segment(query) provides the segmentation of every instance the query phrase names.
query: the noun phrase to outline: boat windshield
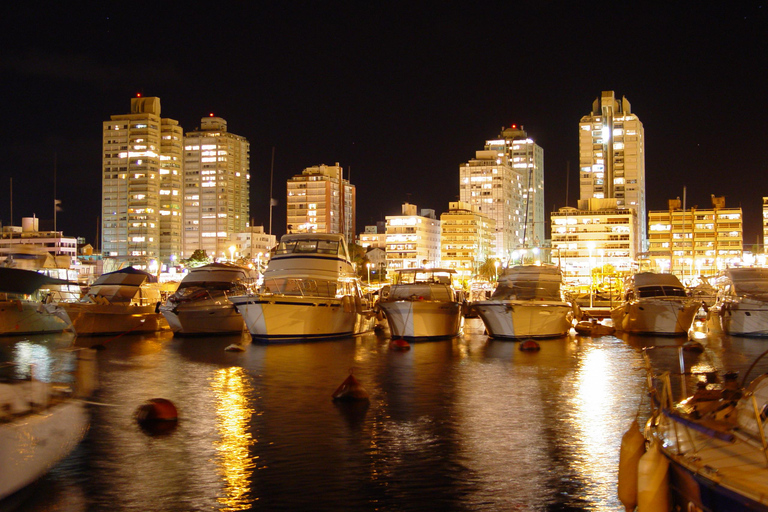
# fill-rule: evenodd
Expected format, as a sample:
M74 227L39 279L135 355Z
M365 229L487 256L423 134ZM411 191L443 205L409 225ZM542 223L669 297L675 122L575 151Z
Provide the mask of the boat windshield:
M492 299L509 300L561 300L560 282L532 281L517 281L513 283L500 283L492 295Z
M639 298L668 297L686 297L687 295L685 289L680 287L657 285L652 286L646 286L638 287L637 292Z
M281 241L276 251L276 255L289 254L297 254L295 253L305 254L310 253L321 254L340 255L340 245L338 241L317 239L308 239L306 240L290 240L286 242Z
M261 293L266 293L287 295L300 296L325 297L330 298L337 296L337 281L317 279L287 278L273 278L265 281L260 290Z

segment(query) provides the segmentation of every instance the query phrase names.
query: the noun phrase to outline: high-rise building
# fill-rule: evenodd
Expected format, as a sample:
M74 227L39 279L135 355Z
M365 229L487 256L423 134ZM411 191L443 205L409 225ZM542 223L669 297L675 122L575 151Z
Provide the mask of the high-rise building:
M647 233L645 221L646 217L644 133L642 124L636 115L632 113L630 104L624 96L620 101L615 98L613 91L603 91L601 97L594 101L590 114L582 117L579 126L580 178L580 199L616 199L617 208L630 208L635 210L638 224L634 232L638 233L639 247L634 251L640 253L646 246Z
M498 139L486 141L484 150L476 152L476 157L460 167L460 200L495 221L495 245L497 257L508 260L516 248L540 246L544 241L544 178L543 149L532 140L523 129L514 125L503 130Z
M307 168L300 174L294 176L287 181L287 231L293 232L343 233L348 243L355 240L356 187L350 184L348 180L343 178L343 170L338 161L334 166L321 165Z
M180 129L176 120L160 118L160 99L156 97L137 97L131 99L131 110L129 114L115 115L103 123L102 198L102 252L103 256L147 262L151 259L160 258L167 262L180 251L179 207Z
M762 204L762 214L763 236L763 252L768 253L768 197L763 197Z
M478 212L475 207L463 202L449 202L449 210L441 214L441 266L455 269L461 278L469 278L479 272L480 268L485 261L495 256L495 224L494 220Z
M200 129L186 134L184 144L183 215L183 232L182 247L183 257L188 258L196 249L204 250L209 257L229 258L230 237L234 234L249 231L249 183L250 179L249 144L246 138L227 131L227 123L224 118L211 116L202 118Z
M440 259L441 227L440 222L436 218L434 210L423 209L417 214L417 206L409 203L403 203L401 211L403 215L391 216L386 216L386 260L388 269L431 267L439 265Z

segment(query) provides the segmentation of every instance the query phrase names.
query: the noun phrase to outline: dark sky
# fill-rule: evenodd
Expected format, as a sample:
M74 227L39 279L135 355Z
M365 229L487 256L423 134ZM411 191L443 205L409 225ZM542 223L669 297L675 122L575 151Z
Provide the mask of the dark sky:
M768 8L757 2L547 2L311 2L219 1L215 2L5 2L0 9L0 82L3 103L0 218L4 226L10 222L9 178L13 178L13 221L18 226L22 216L53 217L54 159L57 171L57 194L65 207L56 220L64 234L94 240L101 198L101 125L112 114L127 113L134 94L161 97L162 116L179 120L186 132L195 129L210 112L227 120L230 131L248 138L251 144L251 214L257 224L268 226L270 161L275 149L273 230L278 236L285 232L285 180L308 166L340 162L358 191L357 229L398 212L404 200L441 213L458 197L458 168L506 125L521 124L544 150L546 211L551 211L578 199L578 123L604 89L626 96L645 127L648 210L662 209L687 186L687 206L710 207L710 194L725 195L727 205L744 207L747 244L753 244L761 230L761 197L768 196L766 138L768 110Z

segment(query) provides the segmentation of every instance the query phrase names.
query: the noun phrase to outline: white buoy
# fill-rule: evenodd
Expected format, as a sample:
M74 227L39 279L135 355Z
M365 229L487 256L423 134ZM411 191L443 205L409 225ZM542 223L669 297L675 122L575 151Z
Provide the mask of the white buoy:
M661 452L658 441L654 441L648 450L640 459L638 465L638 497L637 512L654 512L670 510L670 504L668 474L669 461Z
M640 458L645 452L645 439L640 430L636 419L634 419L626 433L623 435L621 443L618 476L618 496L626 511L629 512L633 511L637 505L638 499L638 467Z

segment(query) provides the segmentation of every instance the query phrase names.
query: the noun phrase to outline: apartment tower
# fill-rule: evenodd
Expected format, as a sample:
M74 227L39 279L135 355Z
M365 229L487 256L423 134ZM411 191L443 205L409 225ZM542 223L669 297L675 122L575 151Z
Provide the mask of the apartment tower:
M182 254L187 259L196 249L204 250L210 258L228 258L232 234L249 231L249 184L250 180L249 143L246 138L227 131L227 121L212 114L201 119L201 125L198 130L187 133L184 140L183 221Z
M632 113L630 104L626 98L616 99L613 91L603 91L601 97L594 101L590 114L582 117L579 126L580 178L580 200L585 201L592 198L601 199L615 199L618 209L627 208L637 211L635 218L638 224L633 231L637 233L640 246L636 248L636 252L644 252L647 242L646 220L644 127L636 115Z
M160 98L138 96L131 99L130 114L114 115L103 124L101 244L103 256L145 264L151 259L159 259L166 263L170 262L179 254L181 247L180 213L181 145L182 132L176 120L160 118Z

